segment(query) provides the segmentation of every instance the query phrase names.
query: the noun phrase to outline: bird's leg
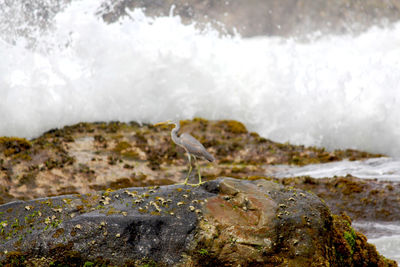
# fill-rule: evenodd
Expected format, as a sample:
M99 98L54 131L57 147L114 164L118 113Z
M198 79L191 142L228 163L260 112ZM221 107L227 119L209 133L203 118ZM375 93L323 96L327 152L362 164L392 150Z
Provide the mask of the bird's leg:
M197 158L194 156L196 167L198 172L199 182L197 185L201 185L202 183L201 175L200 173L200 169L199 165L197 161Z
M190 168L189 166L189 170L187 176L185 180L184 184L185 186L188 182L189 177L192 170L191 157L190 153L187 153L189 164Z

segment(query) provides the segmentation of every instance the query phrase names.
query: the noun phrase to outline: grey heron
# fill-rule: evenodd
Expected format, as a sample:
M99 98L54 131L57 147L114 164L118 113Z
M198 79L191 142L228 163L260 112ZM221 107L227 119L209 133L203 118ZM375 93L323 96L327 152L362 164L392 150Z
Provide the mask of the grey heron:
M171 132L171 137L174 143L182 147L186 151L188 158L190 167L186 178L184 184L188 184L189 176L192 170L191 157L193 157L195 161L198 173L199 181L198 185L202 184L200 170L197 162L197 158L202 158L207 160L212 163L215 159L205 148L200 142L188 133L182 133L179 137L178 134L180 127L180 121L174 121L168 120L168 121L157 123L154 126L169 124L174 124L175 126Z

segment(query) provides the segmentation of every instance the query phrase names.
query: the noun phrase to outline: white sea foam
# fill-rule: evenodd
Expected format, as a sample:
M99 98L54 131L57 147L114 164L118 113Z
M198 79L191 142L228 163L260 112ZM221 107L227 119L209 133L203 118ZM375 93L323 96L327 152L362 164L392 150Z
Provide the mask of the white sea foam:
M383 255L400 263L400 225L388 222L375 222L357 221L352 223L353 227L360 231L368 237L368 242L374 244L379 252Z
M353 222L353 227L360 231L367 236L368 242L374 244L379 252L381 254L390 259L400 262L400 225L391 223L380 222Z
M348 160L321 164L312 164L300 167L283 165L275 166L272 175L280 177L310 176L316 178L321 178L339 176L345 176L349 174L359 178L370 179L376 179L388 181L393 181L400 182L400 158L374 158L372 159L357 161L346 161Z
M366 234L369 239L377 239L380 237L393 235L394 236L400 236L400 225L396 222L384 222L364 221L354 221L351 225L362 232L362 233ZM400 257L400 246L398 247L399 255Z
M232 37L221 36L214 30L199 31L194 25L183 25L177 16L153 18L146 17L141 10L132 11L129 17L108 25L95 15L100 2L95 0L75 1L55 16L53 25L38 35L34 46L28 46L22 37L10 45L8 36L0 35L0 110L1 118L0 135L13 135L32 138L49 129L83 121L107 121L112 120L148 122L155 122L169 118L191 118L198 116L213 119L231 118L244 122L250 130L277 141L288 141L298 144L323 146L329 149L340 148L353 148L400 156L400 23L384 29L373 28L358 36L327 36L305 43L289 39L265 37L246 39L238 36Z
M377 249L381 254L390 259L400 262L400 235L394 235L390 236L386 236L380 237L373 239L369 239L368 241L376 246Z

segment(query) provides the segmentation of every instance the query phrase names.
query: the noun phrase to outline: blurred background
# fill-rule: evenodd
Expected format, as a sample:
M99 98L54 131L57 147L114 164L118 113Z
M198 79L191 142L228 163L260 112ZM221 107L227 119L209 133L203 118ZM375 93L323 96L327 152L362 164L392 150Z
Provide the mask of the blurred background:
M250 37L262 35L275 36L303 36L315 32L340 34L351 33L358 33L372 26L386 26L390 23L398 21L400 12L400 0L387 0L383 1L373 0L357 0L353 1L339 0L332 1L320 0L252 0L245 1L237 0L218 1L214 0L205 0L179 1L141 0L137 1L129 0L115 2L108 7L109 12L105 13L103 17L108 21L115 21L121 14L126 14L125 9L141 8L145 8L147 16L165 16L169 14L172 6L176 6L173 10L175 14L180 16L184 23L198 22L205 23L211 22L216 27L223 25L224 30L230 33L236 32L245 37Z

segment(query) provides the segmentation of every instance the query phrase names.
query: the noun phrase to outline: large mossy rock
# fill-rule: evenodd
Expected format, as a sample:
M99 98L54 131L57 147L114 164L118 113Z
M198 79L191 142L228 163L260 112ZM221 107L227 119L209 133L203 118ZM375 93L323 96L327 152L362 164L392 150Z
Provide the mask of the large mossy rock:
M72 266L114 265L141 266L145 264L156 266L398 266L393 262L377 254L374 246L367 243L366 238L352 229L349 218L333 216L326 205L315 195L266 180L248 181L229 178L220 178L197 187L176 185L147 188L131 188L84 195L71 195L40 199L24 202L13 202L0 206L0 265L23 266L54 266L65 264Z

